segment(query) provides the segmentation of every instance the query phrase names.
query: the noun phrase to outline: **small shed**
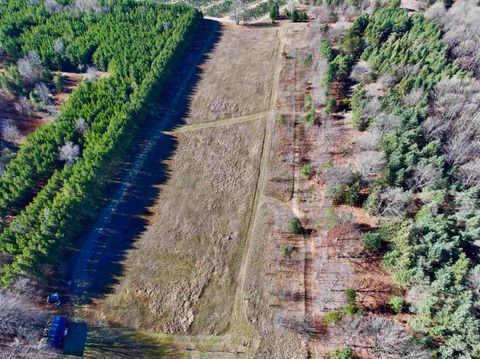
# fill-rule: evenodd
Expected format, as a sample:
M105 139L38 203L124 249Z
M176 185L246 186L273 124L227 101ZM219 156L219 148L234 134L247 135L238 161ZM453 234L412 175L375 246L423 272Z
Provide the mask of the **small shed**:
M52 347L52 348L61 349L63 345L63 339L68 331L68 318L64 316L58 316L54 316L50 325L47 341L48 345Z

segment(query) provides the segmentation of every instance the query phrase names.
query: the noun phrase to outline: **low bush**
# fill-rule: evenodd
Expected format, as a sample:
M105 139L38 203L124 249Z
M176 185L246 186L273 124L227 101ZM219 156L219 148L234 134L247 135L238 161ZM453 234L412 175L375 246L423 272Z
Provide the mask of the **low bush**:
M297 219L293 219L289 222L288 227L288 229L289 233L296 234L301 234L302 232L302 228L300 223Z

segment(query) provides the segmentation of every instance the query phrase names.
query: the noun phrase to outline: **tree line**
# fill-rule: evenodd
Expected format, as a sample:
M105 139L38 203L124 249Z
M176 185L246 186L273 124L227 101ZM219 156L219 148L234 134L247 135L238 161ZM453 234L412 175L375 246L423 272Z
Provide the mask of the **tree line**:
M146 115L146 103L155 100L155 95L171 74L171 70L181 54L201 17L197 11L182 5L171 5L126 1L96 7L79 9L46 1L37 5L27 5L24 1L10 0L0 4L0 38L4 40L4 50L14 59L29 53L37 53L44 65L61 69L81 69L94 65L109 74L106 78L83 82L67 101L58 118L34 132L26 141L0 178L0 215L13 214L15 218L9 222L4 221L0 241L0 251L7 255L0 270L0 281L5 286L16 276L23 273L38 273L42 264L53 262L61 252L96 214L100 196L108 181L108 177L114 165L127 150ZM59 38L64 46L59 46Z

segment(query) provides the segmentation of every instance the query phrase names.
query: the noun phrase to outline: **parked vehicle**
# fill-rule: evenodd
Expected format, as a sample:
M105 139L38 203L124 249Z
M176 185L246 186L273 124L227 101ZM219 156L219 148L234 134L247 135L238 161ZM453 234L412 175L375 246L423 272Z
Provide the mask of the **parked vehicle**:
M58 315L53 317L52 321L49 324L46 341L49 346L56 349L63 349L63 338L67 335L68 331L68 327L69 321L67 317Z
M47 303L50 304L54 304L58 306L59 306L62 304L61 302L59 293L55 292L56 293L52 293L48 294L47 299Z

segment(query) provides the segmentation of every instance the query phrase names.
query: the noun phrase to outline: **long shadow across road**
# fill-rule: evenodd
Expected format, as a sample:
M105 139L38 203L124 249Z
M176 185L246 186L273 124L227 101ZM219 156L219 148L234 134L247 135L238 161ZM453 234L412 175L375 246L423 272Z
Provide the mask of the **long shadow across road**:
M171 157L176 147L176 139L164 133L183 124L189 107L190 95L194 90L200 78L201 72L200 65L206 60L221 36L221 29L219 23L211 20L203 20L200 28L187 50L181 63L179 63L170 81L158 95L156 103L150 104L150 114L132 151L128 161L123 163L120 170L120 181L112 185L108 193L109 200L101 212L98 220L82 242L83 246L78 255L72 276L74 284L73 295L75 304L86 304L94 298L103 297L111 291L123 269L122 263L128 250L132 248L134 238L145 229L149 213L148 208L152 205L159 192L159 185L166 182L168 175L164 161Z

